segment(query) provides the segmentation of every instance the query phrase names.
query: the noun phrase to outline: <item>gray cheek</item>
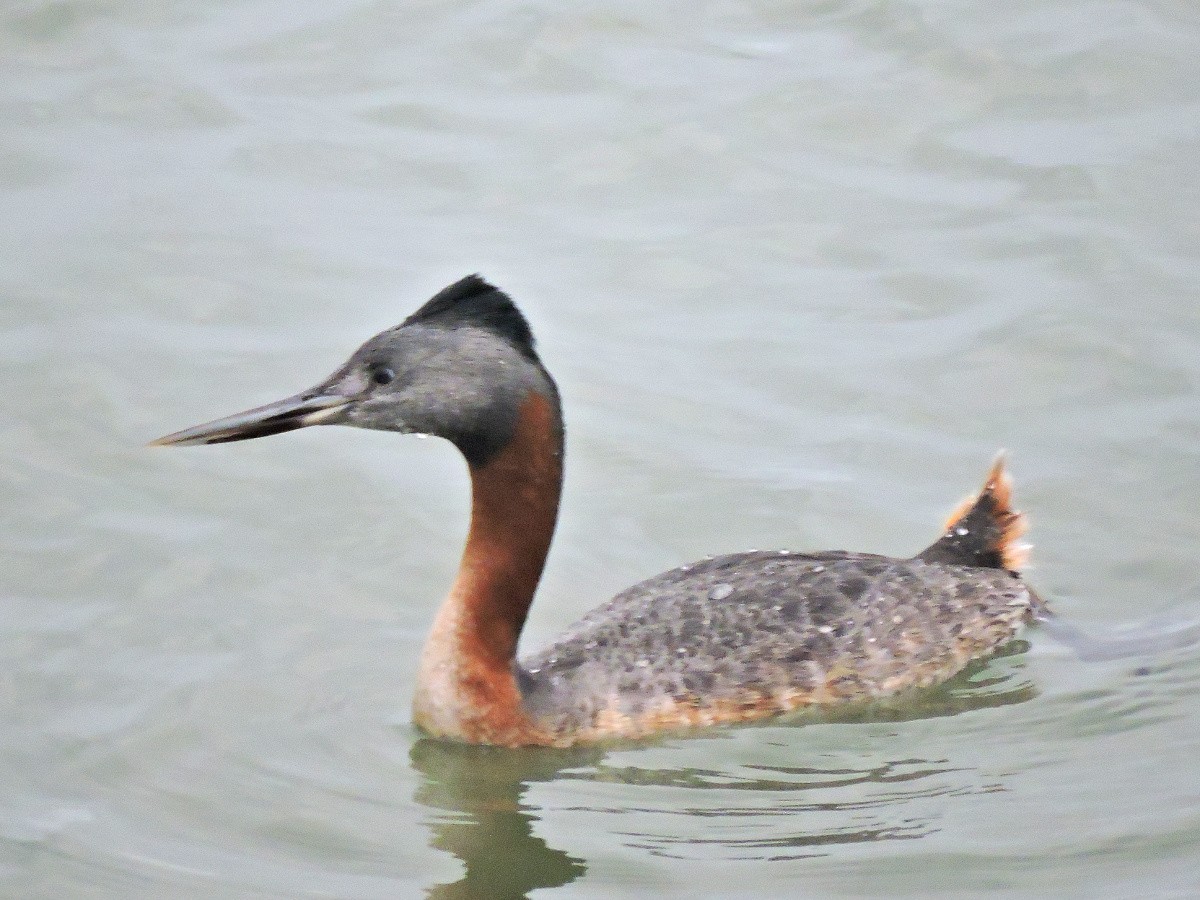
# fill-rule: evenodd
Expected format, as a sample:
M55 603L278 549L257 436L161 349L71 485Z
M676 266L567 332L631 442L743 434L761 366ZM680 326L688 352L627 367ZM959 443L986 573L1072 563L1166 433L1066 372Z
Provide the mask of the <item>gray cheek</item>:
M350 407L347 422L358 427L410 434L426 434L454 438L464 430L464 419L469 419L469 404L465 404L461 398L437 390L435 386L422 384L408 387L396 392L381 388Z
M368 429L407 432L414 430L420 431L420 427L413 429L406 417L402 417L396 403L380 399L367 399L351 405L346 415L345 424Z

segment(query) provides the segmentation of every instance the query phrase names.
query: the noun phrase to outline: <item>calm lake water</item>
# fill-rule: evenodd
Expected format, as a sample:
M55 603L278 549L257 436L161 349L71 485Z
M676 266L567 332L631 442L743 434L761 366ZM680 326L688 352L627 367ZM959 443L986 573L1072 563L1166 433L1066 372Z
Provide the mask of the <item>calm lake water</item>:
M1182 897L1200 894L1200 651L1190 636L1200 617L1200 10L1186 2L519 2L20 0L0 10L0 704L0 895L6 897L511 898L938 896ZM476 270L510 291L526 312L565 394L569 473L561 528L523 646L532 650L599 601L638 579L709 553L772 547L917 552L1005 446L1036 546L1030 577L1069 624L1107 643L1081 652L1042 629L942 689L884 709L571 753L469 749L424 741L409 722L416 654L457 562L467 515L466 471L448 444L328 427L225 448L146 450L146 439L297 391L329 373L365 337L397 322L442 285Z

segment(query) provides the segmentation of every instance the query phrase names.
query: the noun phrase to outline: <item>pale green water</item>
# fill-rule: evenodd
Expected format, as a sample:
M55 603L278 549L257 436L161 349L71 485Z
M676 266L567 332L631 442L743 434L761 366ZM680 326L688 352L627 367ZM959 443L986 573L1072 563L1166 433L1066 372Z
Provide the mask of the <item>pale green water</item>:
M362 338L399 320L441 285L477 269L510 291L528 312L567 403L569 466L563 520L525 646L532 647L629 582L707 553L766 546L916 552L1006 445L1037 546L1032 578L1066 619L1098 635L1200 622L1200 176L1200 14L1191 3L569 3L9 2L0 13L0 509L0 895L15 897L521 897L535 897L1194 896L1200 883L1200 651L1193 647L1087 662L1044 634L891 717L728 730L641 747L564 755L451 748L420 741L408 721L416 653L456 563L467 512L465 472L446 444L329 428L215 449L147 451L147 438L290 393L327 374Z

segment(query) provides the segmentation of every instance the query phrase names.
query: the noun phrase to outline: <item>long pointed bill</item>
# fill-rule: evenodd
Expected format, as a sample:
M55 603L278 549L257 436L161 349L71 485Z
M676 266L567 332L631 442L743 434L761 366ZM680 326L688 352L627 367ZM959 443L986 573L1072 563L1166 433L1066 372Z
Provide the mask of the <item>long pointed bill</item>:
M178 446L211 444L251 439L281 433L324 422L332 418L338 409L349 403L349 398L333 395L309 395L301 394L280 401L180 431L151 441L147 446Z

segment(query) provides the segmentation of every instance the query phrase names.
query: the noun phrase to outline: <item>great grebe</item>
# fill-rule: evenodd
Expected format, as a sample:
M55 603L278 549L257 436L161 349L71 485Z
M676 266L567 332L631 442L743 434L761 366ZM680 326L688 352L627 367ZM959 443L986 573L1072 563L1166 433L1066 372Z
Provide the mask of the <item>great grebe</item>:
M979 494L962 503L936 542L910 559L846 552L758 551L721 556L679 567L634 585L588 614L551 646L518 662L516 650L554 532L562 485L564 433L558 390L537 355L529 326L509 297L476 275L443 289L403 323L368 340L325 382L284 400L159 438L154 445L211 444L255 438L323 423L443 437L453 443L467 460L473 485L470 528L457 577L437 615L419 663L413 719L432 736L485 744L565 746L617 737L637 738L665 729L748 721L804 707L873 699L939 683L1011 640L1042 603L1018 575L1027 548L1017 543L1025 521L1011 506L1011 483L998 458Z

